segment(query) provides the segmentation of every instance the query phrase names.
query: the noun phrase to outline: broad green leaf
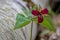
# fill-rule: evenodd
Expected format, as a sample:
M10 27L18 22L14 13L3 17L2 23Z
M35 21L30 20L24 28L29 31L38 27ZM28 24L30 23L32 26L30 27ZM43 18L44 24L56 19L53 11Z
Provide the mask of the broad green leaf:
M22 7L23 12L29 17L33 17L32 16L31 12L23 8Z
M44 21L40 24L43 26L53 32L55 32L55 27L54 29L53 23L50 17L48 16L49 17L44 17Z
M27 18L23 15L21 14L17 14L16 21L16 23L14 29L18 29L24 27L28 24L29 24L31 20Z

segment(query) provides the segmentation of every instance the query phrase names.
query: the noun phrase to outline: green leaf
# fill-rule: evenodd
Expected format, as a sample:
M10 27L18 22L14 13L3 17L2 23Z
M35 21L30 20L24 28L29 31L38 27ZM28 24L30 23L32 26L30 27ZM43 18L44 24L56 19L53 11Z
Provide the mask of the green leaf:
M31 12L23 8L22 7L23 12L29 17L33 17L32 16Z
M55 32L55 29L52 21L50 17L48 16L49 17L44 17L44 21L40 24L43 26L53 32Z
M16 23L14 29L18 29L24 27L28 24L29 24L31 20L27 18L23 15L21 14L17 14L16 21Z

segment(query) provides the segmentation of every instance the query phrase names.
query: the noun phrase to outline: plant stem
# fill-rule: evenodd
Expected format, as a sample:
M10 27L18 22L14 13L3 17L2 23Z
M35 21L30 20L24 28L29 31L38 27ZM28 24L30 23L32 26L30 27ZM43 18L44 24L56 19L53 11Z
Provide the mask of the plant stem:
M33 26L33 22L32 20L31 27L30 36L30 40L32 40L32 34Z

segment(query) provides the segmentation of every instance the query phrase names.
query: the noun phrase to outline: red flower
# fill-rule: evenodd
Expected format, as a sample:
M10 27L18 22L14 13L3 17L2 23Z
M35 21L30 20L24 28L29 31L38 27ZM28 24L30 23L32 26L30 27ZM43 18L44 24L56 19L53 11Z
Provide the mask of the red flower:
M39 12L36 10L32 10L32 14L35 16L39 16L38 15Z
M45 9L40 12L43 14L48 14L48 11L46 7Z
M41 15L46 14L48 14L48 11L46 7L43 11L42 9L40 13L38 10L32 10L32 14L35 16L38 16L38 23L44 22L43 21L43 16Z

